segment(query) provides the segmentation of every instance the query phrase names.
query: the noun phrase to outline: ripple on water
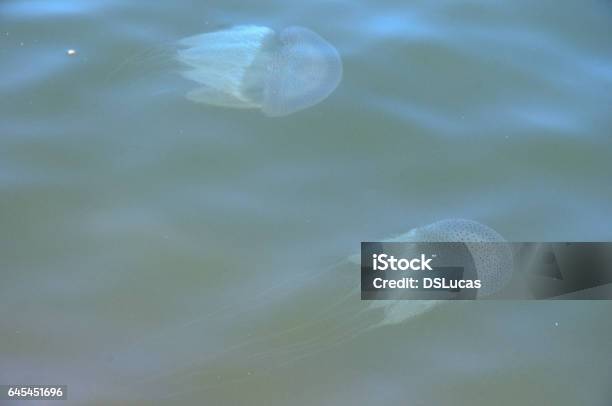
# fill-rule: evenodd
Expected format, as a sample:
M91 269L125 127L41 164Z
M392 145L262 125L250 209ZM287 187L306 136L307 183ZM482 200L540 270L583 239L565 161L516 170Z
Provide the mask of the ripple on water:
M7 16L14 18L45 18L55 16L63 16L89 14L97 10L102 6L99 3L90 1L66 0L57 0L51 1L41 0L19 1L13 0L0 5L0 11Z

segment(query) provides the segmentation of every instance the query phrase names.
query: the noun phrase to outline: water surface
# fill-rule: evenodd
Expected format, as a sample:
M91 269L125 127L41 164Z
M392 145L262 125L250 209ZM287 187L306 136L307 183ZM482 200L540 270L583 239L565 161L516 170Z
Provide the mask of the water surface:
M350 291L351 277L330 265L358 250L360 241L377 240L445 218L470 218L489 225L510 240L612 240L612 43L612 3L603 0L525 1L264 1L157 2L4 0L0 7L0 383L68 383L70 404L344 405L363 404L458 405L606 405L610 400L612 326L609 303L455 303L402 324L351 335L372 322L356 314L363 305ZM329 98L313 108L273 120L258 113L196 105L183 97L189 86L171 64L172 42L189 35L244 23L280 28L296 24L315 30L337 47L344 61L344 80ZM276 339L267 335L304 325ZM349 291L348 300L333 308L336 299Z

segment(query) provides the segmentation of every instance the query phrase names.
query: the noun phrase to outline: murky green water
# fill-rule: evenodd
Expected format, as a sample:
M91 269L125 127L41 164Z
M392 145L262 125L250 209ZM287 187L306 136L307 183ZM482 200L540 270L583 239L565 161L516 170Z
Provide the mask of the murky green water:
M381 239L439 219L465 217L488 224L510 240L612 240L612 3L603 0L479 1L244 2L2 0L0 10L0 383L68 383L71 405L183 404L196 405L608 405L612 398L612 324L608 302L454 303L398 325L378 328L351 288L358 276L332 264L359 249L359 241ZM183 98L190 84L177 75L170 59L173 41L189 35L247 22L279 28L298 24L315 30L337 47L344 61L344 80L330 97L314 107L283 118L268 118L259 113L197 105Z

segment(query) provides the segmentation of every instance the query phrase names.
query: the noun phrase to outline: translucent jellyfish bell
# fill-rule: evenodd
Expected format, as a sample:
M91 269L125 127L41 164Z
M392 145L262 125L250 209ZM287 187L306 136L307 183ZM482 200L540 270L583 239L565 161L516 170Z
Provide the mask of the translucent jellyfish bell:
M288 27L277 33L268 27L249 25L243 25L220 31L201 34L180 40L176 58L186 68L182 73L184 77L201 85L187 94L187 98L196 102L234 108L259 109L268 116L284 116L317 104L329 96L338 85L342 77L342 62L336 49L322 37L310 30L302 27Z
M480 297L491 295L506 285L512 275L513 259L511 247L499 233L487 226L471 220L459 219L449 219L436 222L423 227L414 229L407 233L387 241L392 242L459 242L464 243L473 258L478 275L483 284L479 292Z
M397 237L386 240L384 242L416 242L420 243L437 242L459 242L464 243L472 258L478 277L482 283L482 287L478 292L478 298L487 297L499 291L510 281L514 268L513 253L511 247L499 233L485 225L471 220L459 219L446 219L410 231ZM429 300L408 301L404 300L392 301L371 301L372 308L383 308L385 317L376 326L388 325L400 323L413 317L426 312L447 301Z

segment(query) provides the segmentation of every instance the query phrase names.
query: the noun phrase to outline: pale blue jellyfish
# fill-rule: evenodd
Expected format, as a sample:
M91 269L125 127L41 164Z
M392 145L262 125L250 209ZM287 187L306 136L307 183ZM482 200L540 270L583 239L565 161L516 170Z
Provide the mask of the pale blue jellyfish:
M360 300L360 255L352 255L333 267L312 272L311 276L319 282L299 294L293 291L281 306L294 314L286 328L268 330L265 326L272 325L277 313L267 314L260 306L276 296L282 296L288 284L282 283L275 289L266 290L263 297L247 299L236 304L236 309L226 314L234 325L240 324L263 326L261 331L252 335L237 335L233 340L225 339L221 349L195 354L187 363L164 369L159 373L145 378L141 383L151 388L162 382L172 382L180 388L170 396L180 396L187 392L212 390L221 382L229 382L231 386L250 378L249 371L256 371L260 374L348 343L363 334L372 333L387 326L405 324L425 315L434 309L454 302L450 300L399 300ZM406 233L382 241L383 245L387 242L409 242L416 243L451 242L464 244L483 287L478 294L478 298L483 298L494 294L505 287L511 278L514 267L513 253L511 247L499 233L485 225L470 220L448 219L413 229ZM184 326L193 328L200 324L203 331L210 334L206 318L190 321ZM194 389L191 384L195 376L207 383ZM239 366L236 373L225 371L227 363ZM243 320L239 319L240 309L244 309ZM170 330L176 333L180 327ZM325 290L326 294L321 295L320 290ZM306 302L308 311L303 309Z
M342 79L342 62L336 49L318 34L303 27L289 27L277 32L267 27L251 25L241 25L224 30L196 35L180 40L176 58L185 68L182 76L200 85L188 93L187 98L195 102L234 108L258 109L268 116L284 116L317 104L331 94Z
M420 243L437 242L457 242L464 243L472 258L478 277L482 283L482 287L478 292L477 298L483 298L494 294L507 285L512 275L514 268L514 259L511 247L498 232L485 225L472 220L458 219L447 219L414 229L397 237L385 240L384 242L416 242ZM396 300L371 301L371 308L381 308L384 312L384 317L376 326L396 324L424 313L448 301L430 300Z

